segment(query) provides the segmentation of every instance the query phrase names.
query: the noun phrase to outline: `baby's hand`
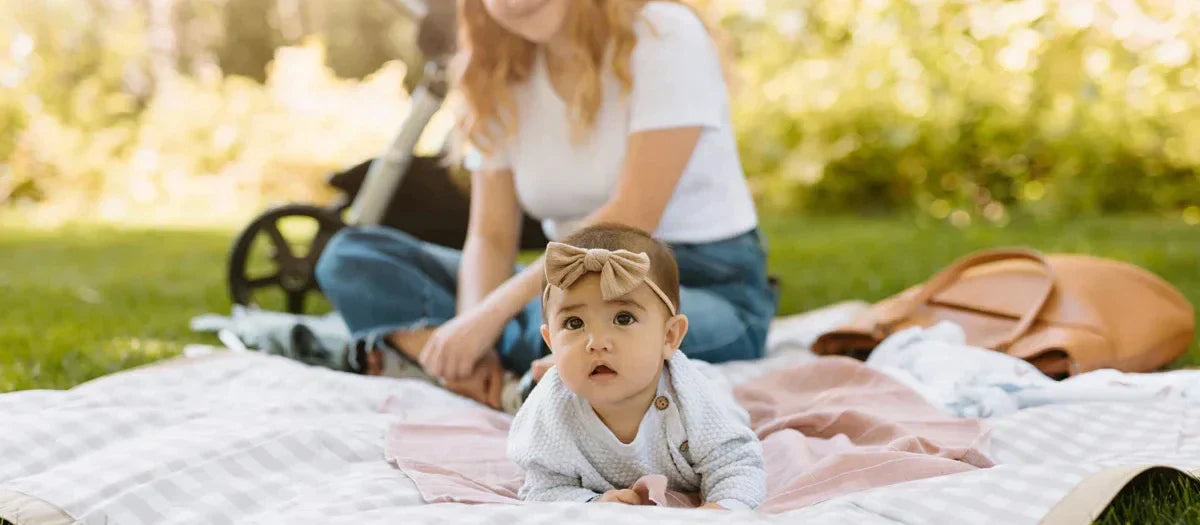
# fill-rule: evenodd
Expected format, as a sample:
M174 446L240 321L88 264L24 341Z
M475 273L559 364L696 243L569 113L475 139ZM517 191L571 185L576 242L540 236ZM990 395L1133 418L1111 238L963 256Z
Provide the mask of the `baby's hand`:
M645 504L637 493L631 489L614 489L606 492L599 498L594 501L603 502L611 502L622 503L632 505L641 505Z
M721 510L728 510L723 507L719 504L710 502L703 505L700 508L716 509Z

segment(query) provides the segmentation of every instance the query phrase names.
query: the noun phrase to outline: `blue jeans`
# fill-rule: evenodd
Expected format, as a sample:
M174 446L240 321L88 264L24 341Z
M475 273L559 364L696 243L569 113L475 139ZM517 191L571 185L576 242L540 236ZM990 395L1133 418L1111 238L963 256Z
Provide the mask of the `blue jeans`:
M426 243L395 229L379 225L344 228L330 240L316 267L316 278L333 306L342 314L356 342L372 345L391 332L441 325L453 317L461 251ZM689 330L680 348L690 357L713 363L762 357L768 325L775 313L776 297L766 274L766 248L758 229L729 239L699 244L671 243L680 269L680 311L689 317ZM496 345L504 368L523 375L533 361L550 353L539 332L542 321L540 298L532 300L506 325Z

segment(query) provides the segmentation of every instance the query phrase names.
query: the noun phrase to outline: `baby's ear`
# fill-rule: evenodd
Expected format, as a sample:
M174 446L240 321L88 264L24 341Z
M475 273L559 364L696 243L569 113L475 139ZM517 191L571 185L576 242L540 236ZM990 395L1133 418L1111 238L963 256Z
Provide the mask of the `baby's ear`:
M667 320L665 339L663 349L663 358L668 360L680 346L688 330L689 321L686 315L678 314Z
M540 328L540 332L544 341L548 348L552 348L548 324L543 323Z

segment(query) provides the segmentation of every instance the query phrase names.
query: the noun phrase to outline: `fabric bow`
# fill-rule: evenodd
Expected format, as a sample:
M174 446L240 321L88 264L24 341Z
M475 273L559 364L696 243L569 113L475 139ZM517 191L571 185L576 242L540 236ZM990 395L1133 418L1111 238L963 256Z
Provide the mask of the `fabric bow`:
M675 307L665 294L648 276L650 265L650 258L644 253L634 253L626 250L584 249L562 243L552 242L547 245L546 257L544 263L548 285L543 296L548 298L549 286L566 289L587 273L599 273L602 298L607 301L621 297L633 291L642 283L646 283L666 304L672 315L676 314Z

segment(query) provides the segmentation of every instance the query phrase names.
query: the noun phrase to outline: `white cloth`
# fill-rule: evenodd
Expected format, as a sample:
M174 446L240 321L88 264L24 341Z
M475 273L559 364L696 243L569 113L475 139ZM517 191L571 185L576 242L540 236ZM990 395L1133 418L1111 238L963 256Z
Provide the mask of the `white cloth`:
M748 415L700 371L680 350L668 360L656 391L656 399L643 418L635 439L629 444L621 443L597 416L587 401L568 391L554 368L548 371L514 419L509 436L508 457L525 470L525 481L518 495L527 501L588 501L609 490L629 488L640 477L654 473L667 476L669 489L685 492L699 492L703 501L716 503L728 509L746 510L757 507L765 497L766 483L761 444L748 425Z
M631 58L632 89L627 95L606 60L602 78L603 100L590 135L581 144L574 144L566 105L551 85L543 57L539 54L528 81L513 87L519 128L512 138L475 168L512 169L519 201L526 211L542 220L545 233L553 241L568 235L581 219L608 201L622 172L629 134L641 131L694 126L704 127L701 136L666 208L654 236L668 242L707 242L732 237L752 229L757 223L755 207L742 170L731 125L728 96L717 49L699 18L685 5L651 1L644 6L635 28L638 41Z
M319 315L300 315L266 310L234 304L228 316L210 313L194 316L190 321L190 329L197 332L215 332L225 345L236 351L246 351L252 348L273 353L285 353L279 347L287 342L291 331L298 325L305 325L325 348L337 348L349 343L351 339L349 330L340 315L335 312Z
M1026 361L1003 353L967 345L962 328L953 323L944 321L928 328L913 327L897 332L886 339L869 355L867 365L880 370L918 391L933 404L956 416L985 418L1009 414L1024 408L1053 404L1084 402L1174 400L1200 404L1200 370L1186 370L1149 374L1124 373L1116 370L1099 370L1074 376L1061 382L1050 378Z

